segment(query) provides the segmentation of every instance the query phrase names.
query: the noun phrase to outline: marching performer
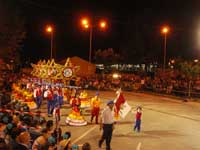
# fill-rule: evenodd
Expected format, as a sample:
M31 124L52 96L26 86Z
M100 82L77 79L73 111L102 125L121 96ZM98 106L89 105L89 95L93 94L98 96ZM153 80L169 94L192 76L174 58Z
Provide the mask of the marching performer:
M57 87L58 91L58 99L60 107L63 105L63 89L61 87Z
M100 108L100 101L99 94L97 91L95 97L94 96L91 100L91 109L92 107L91 114L91 124L95 116L96 125L97 123L98 125L98 120Z
M52 87L48 87L47 91L44 92L44 96L47 100L47 104L48 114L49 117L52 116L53 111L54 107L53 92L51 88Z
M39 109L42 103L42 90L40 85L36 85L38 86L34 89L34 98L36 102L37 106L37 109Z

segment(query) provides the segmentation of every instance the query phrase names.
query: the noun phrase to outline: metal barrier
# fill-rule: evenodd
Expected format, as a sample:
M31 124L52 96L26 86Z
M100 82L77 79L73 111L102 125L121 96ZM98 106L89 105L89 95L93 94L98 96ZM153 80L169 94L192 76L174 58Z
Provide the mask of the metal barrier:
M168 89L166 88L162 89L158 88L146 87L143 89L139 89L144 91L148 91L150 90L152 92L163 94L171 95L176 96L185 97L189 97L188 94L189 96L189 90L175 90L173 89L168 91ZM200 98L200 92L197 92L193 90L191 90L190 93L190 97L198 98Z

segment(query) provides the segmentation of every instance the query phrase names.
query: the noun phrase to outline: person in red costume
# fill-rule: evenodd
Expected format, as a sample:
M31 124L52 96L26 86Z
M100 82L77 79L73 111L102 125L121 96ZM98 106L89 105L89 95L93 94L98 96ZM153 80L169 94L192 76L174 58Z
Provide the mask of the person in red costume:
M94 98L91 99L91 108L92 106L91 115L91 123L92 123L94 116L95 118L96 124L98 124L98 120L100 108L100 98L98 97L99 95L99 93L97 92Z
M74 98L72 100L72 109L76 112L80 112L80 109L81 101L79 97L79 95L80 94L76 93Z

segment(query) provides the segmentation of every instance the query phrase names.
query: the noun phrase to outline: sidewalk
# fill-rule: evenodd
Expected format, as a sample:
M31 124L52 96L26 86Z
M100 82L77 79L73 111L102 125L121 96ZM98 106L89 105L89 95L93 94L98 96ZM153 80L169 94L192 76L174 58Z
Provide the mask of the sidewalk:
M167 97L167 98L171 98L183 101L184 102L189 102L187 101L195 102L199 102L200 104L200 98L196 98L190 97L192 98L178 96L166 94L153 92L147 91L134 91L137 93L141 93L153 95Z

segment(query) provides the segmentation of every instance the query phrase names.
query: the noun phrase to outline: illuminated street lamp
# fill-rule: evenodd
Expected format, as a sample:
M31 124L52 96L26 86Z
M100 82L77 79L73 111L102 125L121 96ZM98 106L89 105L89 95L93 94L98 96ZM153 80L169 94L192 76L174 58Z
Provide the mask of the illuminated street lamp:
M89 28L90 32L90 40L89 38L90 43L89 56L89 61L91 64L92 50L92 44L93 32L93 28L96 27L96 26L91 23L87 18L83 18L81 21L82 26L87 29ZM99 23L99 27L103 29L106 28L107 24L106 21L100 21Z
M50 34L51 36L51 52L50 59L52 59L53 51L53 27L49 25L46 27L46 32Z
M163 69L165 73L166 59L166 55L167 41L167 35L169 31L169 27L168 26L164 26L166 27L163 27L161 31L162 33L163 35L164 33L164 55L163 68Z
M106 26L107 25L105 21L102 21L99 23L100 27L101 28L105 28Z

